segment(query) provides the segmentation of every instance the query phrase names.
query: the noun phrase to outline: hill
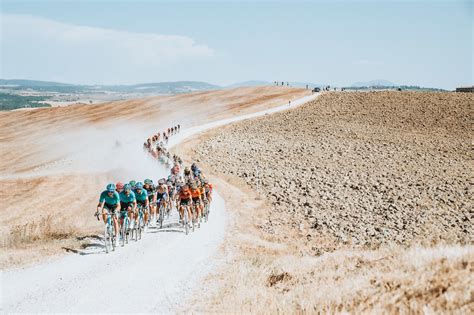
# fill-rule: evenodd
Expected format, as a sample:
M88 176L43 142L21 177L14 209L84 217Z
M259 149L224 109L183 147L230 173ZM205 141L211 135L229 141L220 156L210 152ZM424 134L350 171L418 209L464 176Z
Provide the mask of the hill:
M0 79L0 87L16 90L22 90L29 89L46 92L69 93L95 93L99 91L134 93L141 92L141 93L160 94L176 94L197 91L212 90L219 89L219 86L204 82L194 81L160 82L129 85L84 85L60 83L56 82L29 80L16 79L10 80L4 79Z

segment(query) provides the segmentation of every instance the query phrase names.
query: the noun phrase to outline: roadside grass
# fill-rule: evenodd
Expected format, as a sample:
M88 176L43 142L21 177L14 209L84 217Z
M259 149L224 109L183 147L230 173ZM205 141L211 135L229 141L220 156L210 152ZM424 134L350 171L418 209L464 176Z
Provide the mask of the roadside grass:
M439 246L432 248L415 247L407 250L398 247L375 250L340 250L317 257L290 255L281 255L249 250L247 255L241 256L230 263L235 266L227 269L224 287L218 290L209 304L202 308L207 311L268 314L319 313L403 313L408 314L425 313L430 314L447 312L451 313L468 314L474 312L474 246ZM242 307L239 311L235 306Z
M0 242L2 248L13 248L20 247L37 242L43 242L68 239L70 238L77 237L80 233L78 228L69 224L66 225L59 220L55 220L52 215L47 215L33 221L28 222L24 224L16 225L7 230L2 233L1 244Z

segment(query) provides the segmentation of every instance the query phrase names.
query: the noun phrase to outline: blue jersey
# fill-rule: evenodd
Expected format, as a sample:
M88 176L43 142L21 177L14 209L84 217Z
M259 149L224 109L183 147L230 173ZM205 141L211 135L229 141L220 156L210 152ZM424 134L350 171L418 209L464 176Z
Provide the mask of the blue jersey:
M138 190L136 190L134 191L135 195L137 201L142 201L142 202L147 200L148 196L148 194L146 190L141 188L140 193L138 193Z
M125 191L122 191L120 194L120 202L125 203L130 203L136 201L135 195L133 191L130 192L128 196L126 195Z
M101 203L105 201L105 203L111 205L115 205L119 203L120 201L120 197L118 192L114 191L112 197L109 196L108 191L103 191L100 196L99 202Z

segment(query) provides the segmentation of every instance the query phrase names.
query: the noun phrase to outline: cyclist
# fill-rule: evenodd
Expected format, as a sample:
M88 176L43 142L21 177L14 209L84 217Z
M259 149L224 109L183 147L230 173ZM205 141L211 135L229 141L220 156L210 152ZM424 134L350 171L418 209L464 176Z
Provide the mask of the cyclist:
M191 166L191 170L194 176L194 178L198 178L200 176L201 172L199 168L196 164L197 163L193 163Z
M193 175L192 177L191 170L190 171L189 167L185 167L184 172L184 179L186 183L188 183L192 181L193 179Z
M177 125L178 131L179 133L180 130L180 124Z
M206 179L204 179L203 183L204 185L205 197L209 202L209 204L212 200L212 193L213 187L211 183Z
M124 187L124 191L119 194L120 198L121 211L120 214L120 222L122 226L123 222L123 221L127 213L131 223L134 221L134 212L137 204L134 192L133 192L130 184L125 184Z
M161 209L162 208L163 210L166 209L167 192L167 188L165 184L165 180L164 179L160 179L158 183L158 186L156 192L156 203L158 211L157 215Z
M145 191L144 186L142 182L137 182L135 186L135 191L134 189L135 196L137 203L137 205L142 206L144 210L144 222L148 222L149 204L148 194L146 190ZM136 213L138 219L138 210Z
M170 180L167 181L168 199L168 204L167 213L169 216L169 213L172 209L174 204L175 196L175 190L173 182Z
M119 194L120 193L123 191L124 184L121 182L117 182L116 185L116 190Z
M187 184L183 184L180 188L178 195L179 209L180 221L181 223L183 218L185 207L188 214L188 218L192 219L191 215L192 197L190 189L189 191L189 187Z
M150 179L145 179L144 182L144 187L143 185L144 190L146 190L148 197L149 204L151 212L151 216L153 219L153 217L156 213L156 188L153 184L153 181Z
M172 169L171 168L171 173L172 175L176 175L179 174L180 170L180 165L175 162L175 163Z
M201 192L196 182L191 183L191 188L190 190L193 202L193 206L194 205L196 210L195 215L195 219L198 223L198 227L200 227L200 221L202 213L202 205L203 205L202 201Z
M116 189L115 185L113 183L106 185L106 190L100 194L99 203L97 207L96 213L97 219L100 212L102 213L102 217L105 225L107 221L107 213L111 213L115 230L115 238L117 235L118 229L118 225L117 221L116 212L119 212L121 208L120 202L120 198L119 193L114 189Z

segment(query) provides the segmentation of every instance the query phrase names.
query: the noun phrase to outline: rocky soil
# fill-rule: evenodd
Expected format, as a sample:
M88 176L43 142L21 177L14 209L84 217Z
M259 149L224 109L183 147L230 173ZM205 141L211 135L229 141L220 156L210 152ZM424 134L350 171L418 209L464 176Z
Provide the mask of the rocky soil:
M198 160L212 166L220 173L237 176L265 196L271 203L272 211L260 228L269 234L278 235L279 227L290 225L303 236L308 251L315 254L343 247L378 248L382 245L395 244L400 245L471 244L473 240L473 218L472 109L473 103L472 94L388 92L346 93L327 93L316 100L297 109L234 124L203 142L195 151Z

